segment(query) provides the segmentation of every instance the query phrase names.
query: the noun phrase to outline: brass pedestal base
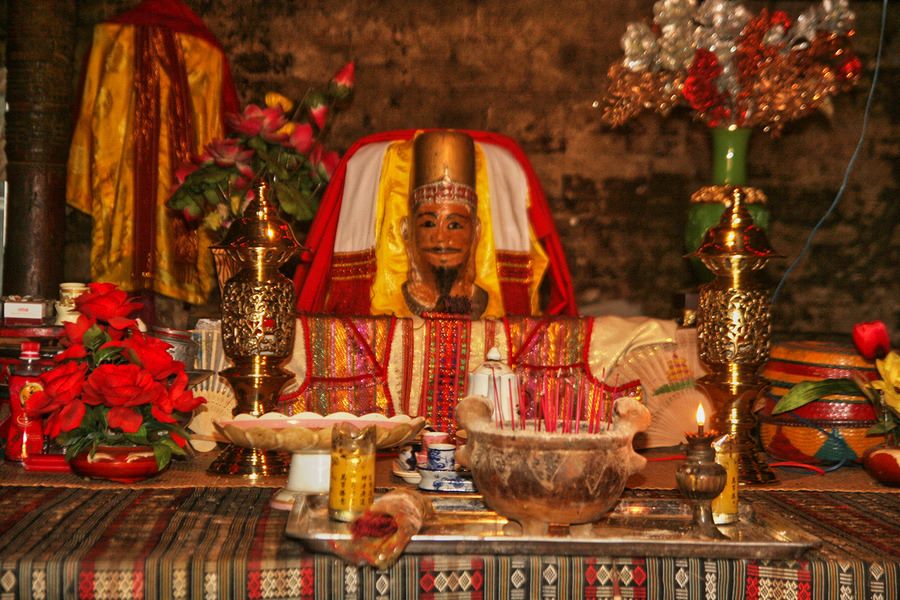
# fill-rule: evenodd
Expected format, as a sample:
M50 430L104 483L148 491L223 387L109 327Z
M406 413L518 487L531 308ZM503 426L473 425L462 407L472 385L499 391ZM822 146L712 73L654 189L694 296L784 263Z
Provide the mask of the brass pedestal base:
M258 417L271 411L275 407L279 392L294 374L268 361L268 357L260 357L247 365L237 365L221 372L235 392L236 398L236 407L233 414L248 414ZM288 475L291 459L291 453L242 447L230 444L217 457L207 470L212 474L241 476L254 479L274 475Z
M290 466L291 458L290 452L267 451L256 448L245 448L230 444L221 452L207 470L211 473L225 475L237 475L252 479L276 475L287 475Z
M756 399L764 386L762 383L749 384L724 381L712 375L708 375L697 381L698 386L706 393L714 407L714 413L710 419L711 427L717 431L730 433L734 436L739 454L739 483L755 485L774 483L778 480L775 474L769 467L756 432L756 420L752 410Z

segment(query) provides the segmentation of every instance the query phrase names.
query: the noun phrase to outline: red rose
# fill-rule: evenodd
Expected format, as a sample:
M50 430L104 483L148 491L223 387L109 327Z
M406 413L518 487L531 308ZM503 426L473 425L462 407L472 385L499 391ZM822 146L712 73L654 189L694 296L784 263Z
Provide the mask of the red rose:
M177 375L173 383L166 393L159 397L151 408L152 415L162 422L172 423L176 421L173 412L189 413L205 402L204 398L194 395L192 391L187 388L187 375L182 372Z
M135 364L118 365L110 364L105 364L96 368L88 377L83 387L83 399L85 403L92 405L104 405L110 407L122 406L131 407L156 403L159 397L165 395L166 389L162 384L154 379L150 372Z
M66 322L63 324L66 338L73 344L81 344L85 333L93 326L96 324L95 319L89 318L82 313L75 322Z
M887 329L883 321L872 321L870 322L865 322L854 325L852 333L853 341L859 353L868 360L880 359L887 355L890 350L891 344Z
M59 406L72 402L81 395L83 385L88 366L86 363L66 362L42 374L43 393L52 398L54 406Z
M36 416L50 413L54 416L72 403L76 403L80 405L81 414L83 415L84 406L79 397L87 368L86 364L69 362L44 373L41 377L43 389L31 395L26 401L24 409L29 416Z
M81 400L76 400L66 405L59 411L51 414L44 422L45 428L44 434L48 435L51 437L57 437L60 433L74 430L80 426L84 417L86 410L85 404Z
M81 344L71 345L70 347L54 356L54 361L59 362L70 361L74 359L80 359L86 357L88 354L87 349Z
M134 433L138 431L143 421L142 415L133 409L124 407L112 407L107 414L107 424L112 428L117 428L126 433Z
M126 318L143 307L140 303L130 301L126 292L117 288L114 284L106 283L88 283L90 289L75 300L76 310L88 318L105 321L117 329L124 329L134 324L134 320Z
M176 361L168 351L171 345L157 338L147 336L142 333L138 332L122 341L109 342L103 346L121 347L132 362L142 367L152 375L154 379L161 381L166 379L170 376L184 370L183 363Z

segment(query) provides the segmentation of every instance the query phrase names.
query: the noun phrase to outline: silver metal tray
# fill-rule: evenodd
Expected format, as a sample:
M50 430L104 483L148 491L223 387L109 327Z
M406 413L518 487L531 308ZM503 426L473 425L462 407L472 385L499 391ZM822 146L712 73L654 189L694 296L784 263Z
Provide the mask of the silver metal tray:
M690 529L690 507L678 498L624 497L607 518L599 522L579 526L552 528L546 536L524 535L519 525L499 515L484 505L479 494L435 494L430 494L436 515L411 540L405 551L416 554L524 554L738 558L755 559L798 559L808 550L821 544L821 540L774 515L754 512L751 505L743 504L740 521L732 525L721 526L720 530L728 539L705 539ZM323 497L312 496L294 503L286 528L286 535L298 539L311 551L331 553L332 542L351 539L348 525L329 519Z

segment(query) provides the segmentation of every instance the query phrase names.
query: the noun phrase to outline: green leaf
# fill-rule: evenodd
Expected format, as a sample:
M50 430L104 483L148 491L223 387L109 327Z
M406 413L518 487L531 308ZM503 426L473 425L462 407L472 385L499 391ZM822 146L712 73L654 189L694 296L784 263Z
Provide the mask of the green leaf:
M867 431L867 435L878 435L885 434L892 431L898 427L897 422L890 420L882 420L871 427Z
M94 360L95 366L107 363L118 363L122 357L122 348L108 346L106 347L102 347L94 352Z
M186 456L184 449L179 446L171 437L165 437L160 439L158 443L162 444L168 447L172 454L182 456Z
M147 428L145 424L142 424L140 428L136 432L129 434L125 434L125 438L131 442L138 445L149 445L150 443L148 436Z
M110 341L110 337L101 327L94 323L83 335L82 340L83 345L91 352L95 351L106 342Z
M172 452L169 446L164 443L159 442L152 445L157 464L158 470L162 471L167 466L171 460Z
M860 393L859 387L850 379L843 378L820 381L806 381L795 384L778 402L773 410L773 415L793 410L829 395L836 394L854 395Z

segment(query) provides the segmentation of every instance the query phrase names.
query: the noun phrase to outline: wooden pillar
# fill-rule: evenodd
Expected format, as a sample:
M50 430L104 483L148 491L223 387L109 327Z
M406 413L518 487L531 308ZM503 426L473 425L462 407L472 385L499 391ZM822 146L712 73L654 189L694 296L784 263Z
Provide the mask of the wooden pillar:
M7 66L8 70L7 99L9 107L6 118L8 167L7 236L4 258L3 293L8 294L26 294L55 299L63 273L63 247L65 231L65 203L66 163L71 134L73 86L73 61L76 17L74 0L19 0L7 2Z

